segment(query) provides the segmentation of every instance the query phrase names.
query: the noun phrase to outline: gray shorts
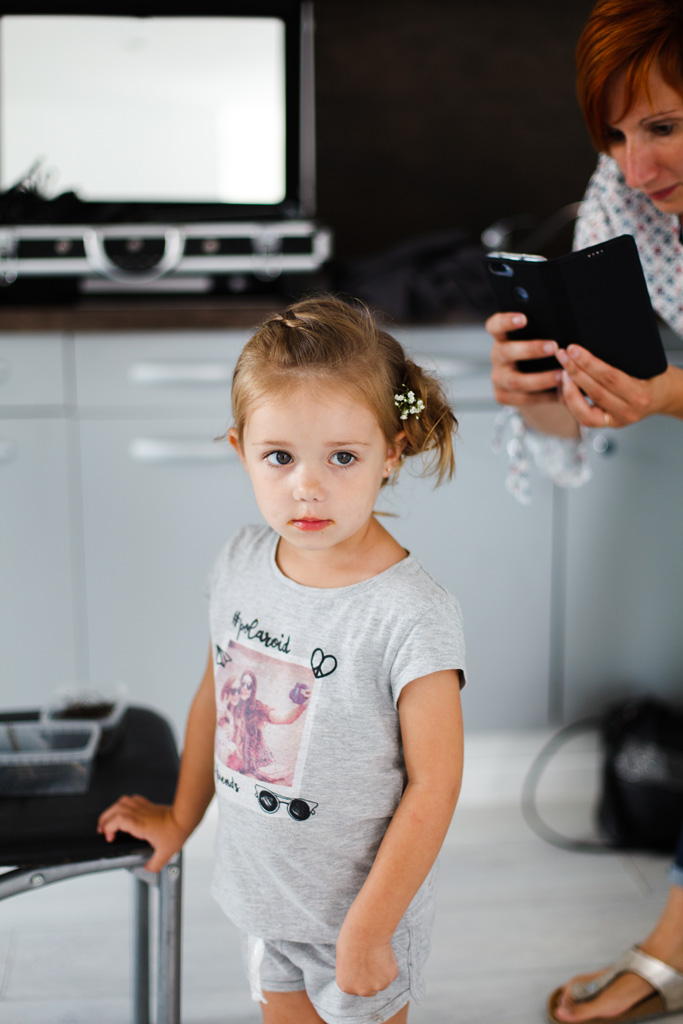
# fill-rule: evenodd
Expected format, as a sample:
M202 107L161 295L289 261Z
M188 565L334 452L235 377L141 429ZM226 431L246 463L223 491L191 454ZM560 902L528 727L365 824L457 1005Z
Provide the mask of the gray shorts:
M388 988L372 997L355 996L342 992L336 984L335 975L336 949L334 944L315 944L278 940L265 940L244 936L245 964L252 988L252 997L259 1000L264 992L286 992L305 991L319 1016L328 1024L380 1024L388 1020L409 1002L420 1002L423 997L422 971L430 949L430 940L434 911L434 880L420 895L419 905L410 907L394 934L392 945L398 961L399 975Z

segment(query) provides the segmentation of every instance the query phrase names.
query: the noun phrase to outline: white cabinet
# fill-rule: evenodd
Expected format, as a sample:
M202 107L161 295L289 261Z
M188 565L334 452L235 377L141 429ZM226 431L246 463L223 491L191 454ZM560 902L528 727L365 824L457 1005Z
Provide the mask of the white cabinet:
M238 331L222 332L126 335L81 335L76 340L76 371L83 492L83 534L88 624L88 663L92 680L124 681L132 699L162 707L182 730L190 701L202 675L208 651L208 623L204 583L218 551L240 524L259 518L247 478L227 441L213 440L229 427L229 392L233 365L248 335Z
M456 472L454 480L435 489L431 479L417 479L406 464L394 495L388 488L382 505L399 517L386 525L460 601L464 617L469 685L462 698L468 728L527 728L546 725L557 681L551 642L555 629L552 577L553 541L553 489L547 480L534 480L534 501L529 507L522 507L504 490L505 456L492 454L494 423L498 410L492 398L489 376L488 337L482 329L459 330L442 328L398 332L404 344L420 355L417 360L434 366L447 383L459 422L456 444Z
M56 687L73 681L77 671L74 605L78 583L72 544L72 469L69 445L70 422L67 416L63 377L63 339L57 335L0 335L0 593L2 704L8 706L32 705L51 697Z
M524 509L503 490L504 460L491 454L494 412L463 410L460 414L460 440L456 447L457 469L454 481L435 490L430 482L404 476L390 505L400 517L388 525L397 538L418 556L428 570L459 599L464 615L469 683L462 699L468 728L527 728L545 725L548 721L551 620L552 487L545 482L535 489L535 503Z
M565 718L570 721L632 695L648 692L679 701L683 685L683 545L681 541L681 517L683 509L683 439L681 422L658 416L612 434L615 450L601 459L591 484L567 495L565 675Z
M179 728L183 725L191 699L205 667L209 641L205 583L209 570L222 545L241 523L258 519L246 474L226 442L214 443L215 421L174 419L82 420L80 424L83 477L83 506L90 672L93 680L124 680L132 699L156 705L171 715Z

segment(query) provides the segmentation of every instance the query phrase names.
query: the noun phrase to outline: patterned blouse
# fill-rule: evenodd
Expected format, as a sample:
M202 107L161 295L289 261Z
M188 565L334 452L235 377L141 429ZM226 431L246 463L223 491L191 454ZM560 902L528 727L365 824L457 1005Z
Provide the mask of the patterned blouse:
M580 207L574 238L574 249L581 249L623 234L631 234L635 238L652 304L656 312L678 335L683 336L683 247L679 215L662 213L640 192L627 186L616 162L605 154L601 154ZM499 450L505 443L508 454L507 488L523 504L530 502L529 465L532 460L538 471L560 486L582 486L592 475L587 459L589 431L583 431L579 442L542 435L528 427L515 409L505 408L498 416L493 448Z

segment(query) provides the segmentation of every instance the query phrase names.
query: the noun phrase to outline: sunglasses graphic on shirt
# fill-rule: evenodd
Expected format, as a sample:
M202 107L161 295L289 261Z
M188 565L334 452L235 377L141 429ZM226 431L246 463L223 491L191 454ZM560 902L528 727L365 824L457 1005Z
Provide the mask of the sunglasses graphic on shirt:
M285 806L290 817L296 821L303 821L315 814L317 803L299 798L288 798L276 795L262 787L256 785L255 789L257 798L262 810L269 814L275 814L281 806Z

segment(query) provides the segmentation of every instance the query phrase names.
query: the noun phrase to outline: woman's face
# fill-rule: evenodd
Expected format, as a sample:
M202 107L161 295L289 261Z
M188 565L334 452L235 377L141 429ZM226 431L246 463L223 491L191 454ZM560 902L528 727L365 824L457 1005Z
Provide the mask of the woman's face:
M241 701L246 702L252 699L255 693L256 687L256 681L254 677L251 673L244 673L241 678L240 683L240 697Z
M608 153L618 164L628 185L646 195L660 212L679 215L683 214L683 96L663 80L658 70L654 69L649 76L649 97L643 92L637 94L633 106L621 117L624 106L625 84L623 74L615 83L610 96L607 111L607 134Z

